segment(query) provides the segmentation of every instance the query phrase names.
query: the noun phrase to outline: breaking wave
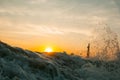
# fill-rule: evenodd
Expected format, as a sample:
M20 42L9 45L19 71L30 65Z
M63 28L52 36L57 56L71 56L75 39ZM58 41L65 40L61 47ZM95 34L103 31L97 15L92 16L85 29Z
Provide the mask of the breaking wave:
M12 47L5 43L1 42L0 43L0 80L119 80L120 78L120 59L112 61L107 61L107 62L99 60L87 60L75 55L69 55L66 53L65 52L61 53L55 53L54 55L50 56L42 53L34 52L28 50L24 50L20 48L16 47Z

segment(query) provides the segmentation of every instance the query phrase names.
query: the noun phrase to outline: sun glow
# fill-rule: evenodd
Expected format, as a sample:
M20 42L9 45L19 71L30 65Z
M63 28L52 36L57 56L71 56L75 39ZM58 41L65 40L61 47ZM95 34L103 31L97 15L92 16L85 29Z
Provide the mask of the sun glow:
M45 50L45 52L53 52L53 49L49 47L48 46Z

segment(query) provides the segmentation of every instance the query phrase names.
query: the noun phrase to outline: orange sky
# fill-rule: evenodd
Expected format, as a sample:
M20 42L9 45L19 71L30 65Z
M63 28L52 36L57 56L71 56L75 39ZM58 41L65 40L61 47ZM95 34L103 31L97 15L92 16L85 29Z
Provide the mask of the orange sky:
M120 32L120 22L119 24L120 18L120 10L119 1L117 0L95 0L91 1L87 0L63 0L65 1L59 0L10 0L12 1L6 0L0 0L0 40L12 45L15 46L21 47L25 49L29 49L35 51L42 51L42 53L47 46L51 47L57 52L62 51L66 51L69 53L74 53L79 54L83 52L84 54L86 51L86 47L90 40L90 37L93 35L92 30L97 27L96 26L100 27L98 23L109 24L113 31L115 31L119 36Z

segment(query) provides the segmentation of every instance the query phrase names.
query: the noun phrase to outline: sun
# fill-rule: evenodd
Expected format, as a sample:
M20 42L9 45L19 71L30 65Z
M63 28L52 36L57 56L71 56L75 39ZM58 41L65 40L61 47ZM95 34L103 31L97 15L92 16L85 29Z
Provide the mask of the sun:
M45 52L53 52L53 49L49 47L48 46L45 50Z

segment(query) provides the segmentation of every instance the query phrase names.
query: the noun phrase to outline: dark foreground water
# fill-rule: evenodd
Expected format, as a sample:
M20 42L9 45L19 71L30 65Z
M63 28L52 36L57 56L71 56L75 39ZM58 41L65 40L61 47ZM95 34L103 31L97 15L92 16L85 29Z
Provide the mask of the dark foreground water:
M83 59L78 56L73 55L69 55L65 53L57 53L51 56L46 55L41 53L34 52L15 47L12 47L2 42L0 42L0 80L120 80L120 62L119 60L106 62L105 61L95 60L87 60Z

